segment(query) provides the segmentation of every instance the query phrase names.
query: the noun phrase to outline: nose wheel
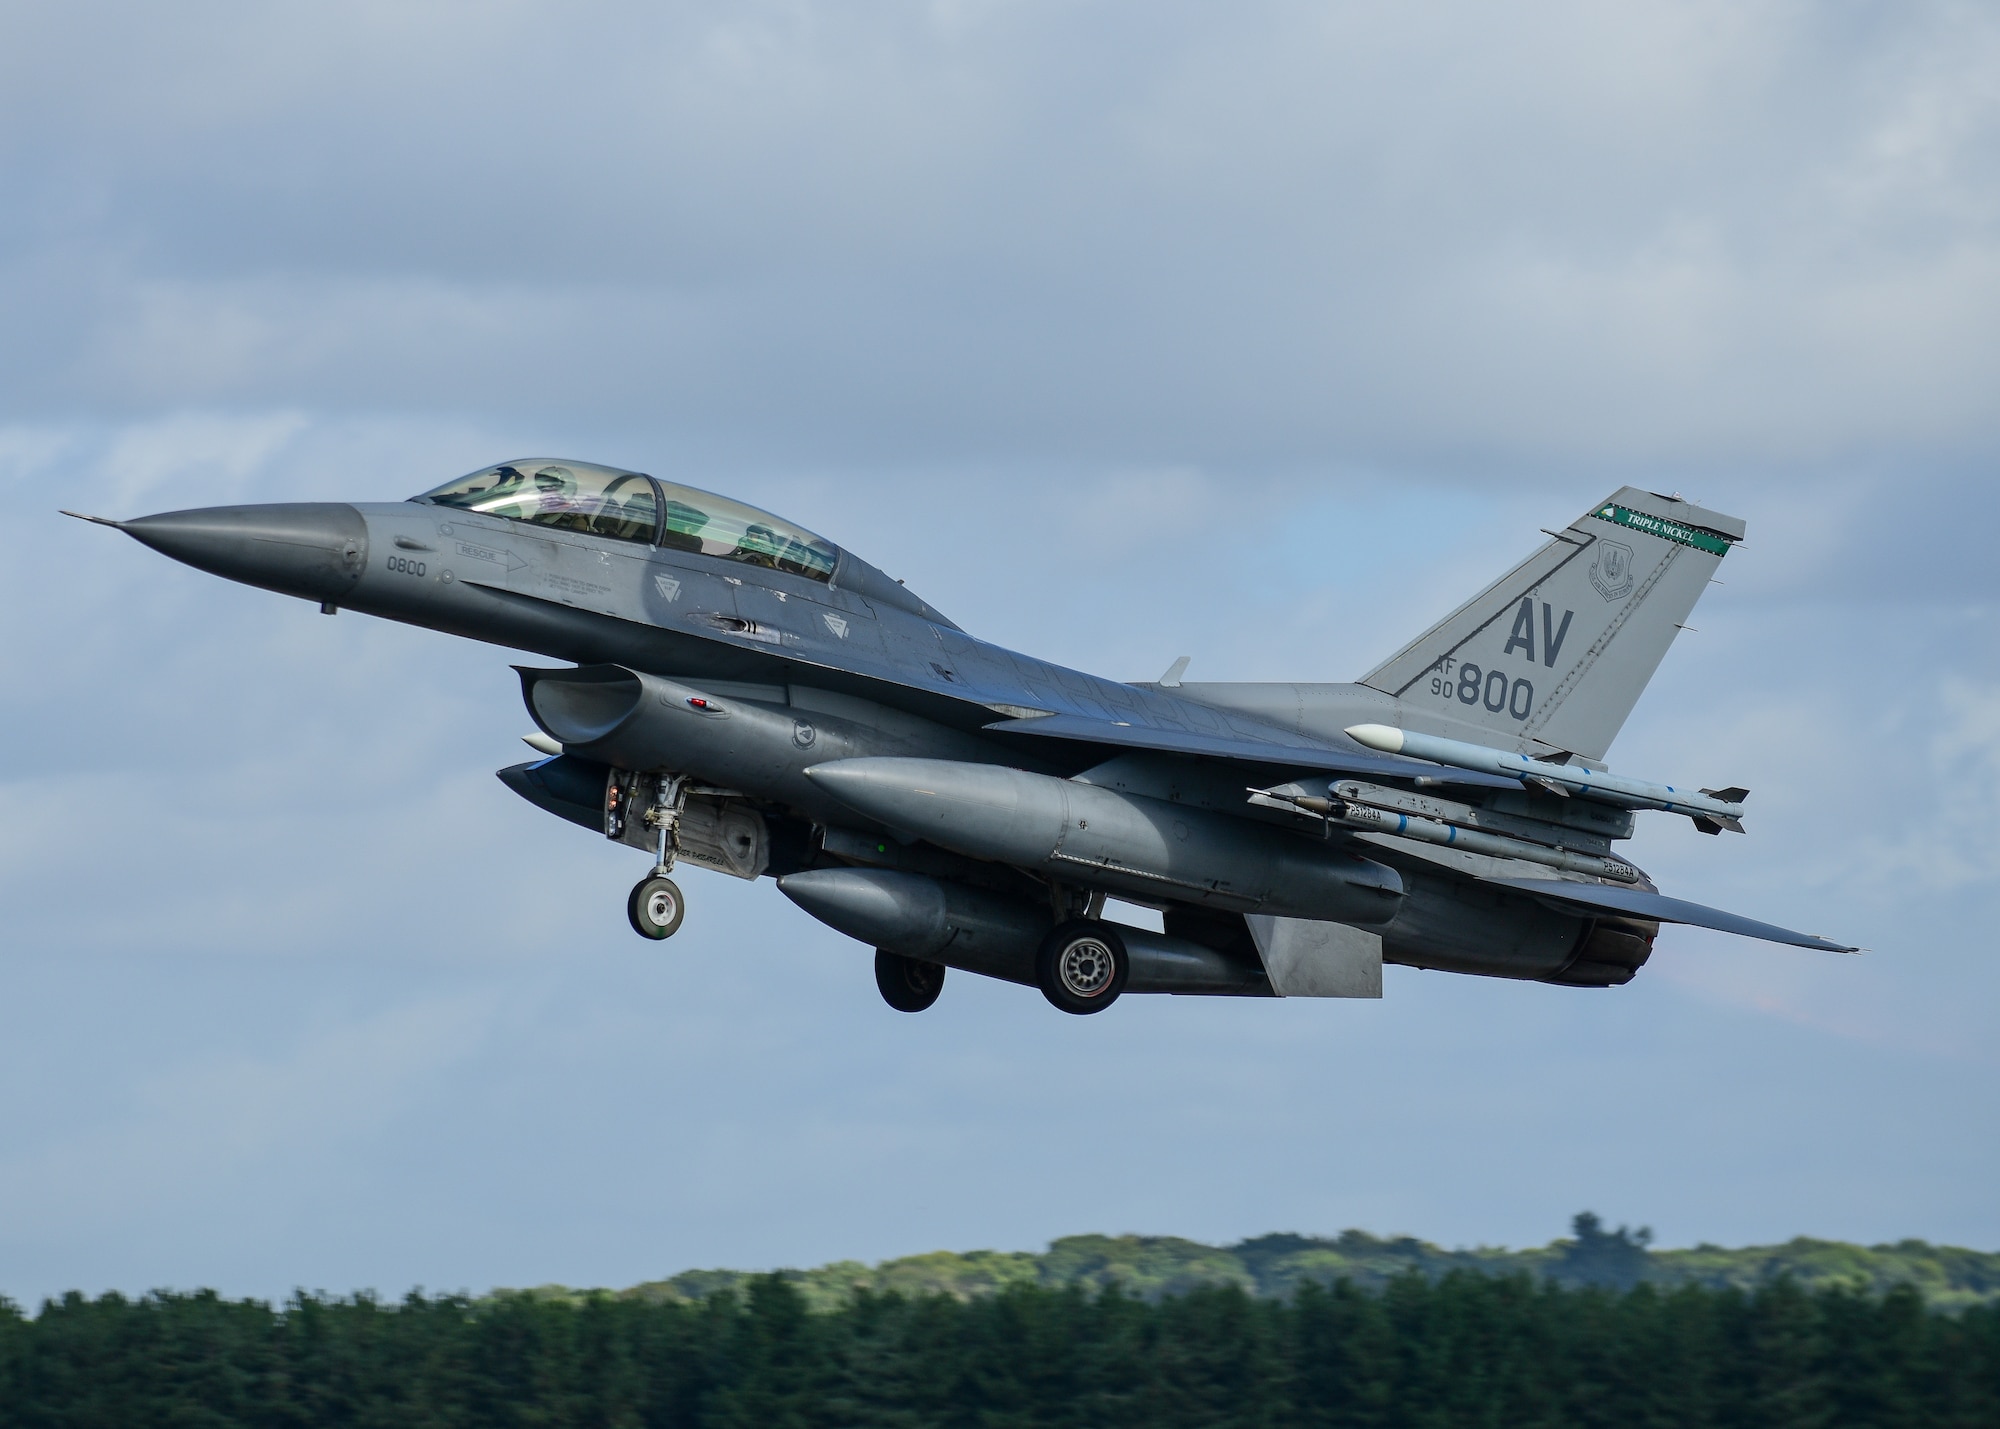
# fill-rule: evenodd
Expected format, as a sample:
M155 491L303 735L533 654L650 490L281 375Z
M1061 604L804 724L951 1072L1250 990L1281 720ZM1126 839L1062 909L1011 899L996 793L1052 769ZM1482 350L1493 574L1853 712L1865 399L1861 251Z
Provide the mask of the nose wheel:
M643 880L633 888L628 899L628 917L634 930L643 937L655 940L665 940L679 930L684 916L685 906L681 890L671 878L656 874Z
M661 776L653 803L643 816L645 824L658 831L657 862L651 874L636 884L628 898L628 918L635 932L648 939L664 941L680 929L686 905L680 888L668 875L674 865L678 846L678 823L686 801L687 781L679 776Z

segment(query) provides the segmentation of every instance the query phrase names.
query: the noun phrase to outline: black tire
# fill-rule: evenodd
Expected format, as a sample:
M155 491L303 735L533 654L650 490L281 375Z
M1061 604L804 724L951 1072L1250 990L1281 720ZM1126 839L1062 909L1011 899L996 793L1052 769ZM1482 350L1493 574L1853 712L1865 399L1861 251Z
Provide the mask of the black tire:
M879 991L889 1007L900 1012L912 1013L924 1011L936 1002L941 992L947 969L942 965L878 950L875 955L875 976Z
M1112 1004L1123 991L1129 974L1129 957L1121 937L1109 923L1093 920L1072 920L1056 926L1045 938L1036 957L1037 981L1049 1003L1061 1010L1078 1016L1099 1012Z
M686 905L681 891L672 879L662 876L650 876L634 886L628 898L628 918L634 931L651 940L663 940L670 937L681 928Z

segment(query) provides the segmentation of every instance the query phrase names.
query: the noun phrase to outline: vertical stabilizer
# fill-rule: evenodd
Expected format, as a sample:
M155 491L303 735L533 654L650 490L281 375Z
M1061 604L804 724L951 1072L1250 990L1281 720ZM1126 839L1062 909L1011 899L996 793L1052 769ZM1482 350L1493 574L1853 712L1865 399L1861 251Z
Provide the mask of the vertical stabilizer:
M1592 508L1537 552L1366 676L1361 683L1399 698L1410 726L1528 753L1561 752L1601 760L1731 545L1743 539L1743 521L1628 486Z

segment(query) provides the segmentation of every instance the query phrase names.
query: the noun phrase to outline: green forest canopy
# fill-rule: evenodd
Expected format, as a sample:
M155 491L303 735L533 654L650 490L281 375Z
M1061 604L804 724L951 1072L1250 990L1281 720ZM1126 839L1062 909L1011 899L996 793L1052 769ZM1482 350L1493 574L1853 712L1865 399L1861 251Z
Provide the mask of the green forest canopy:
M304 1429L309 1426L397 1429L614 1429L1123 1429L1459 1429L1807 1429L1988 1429L2000 1421L2000 1305L1939 1312L1906 1287L1877 1296L1841 1287L1809 1292L1786 1278L1755 1291L1640 1285L1625 1291L1455 1270L1436 1279L1405 1273L1378 1291L1304 1283L1290 1298L1257 1298L1229 1285L1149 1301L1115 1291L1016 1284L969 1297L853 1294L829 1313L811 1313L799 1283L769 1274L696 1301L606 1295L407 1298L399 1304L298 1296L282 1307L213 1295L67 1296L30 1317L0 1306L0 1429Z
M1169 1237L1070 1236L1041 1253L949 1252L773 1275L701 1270L617 1292L544 1289L383 1300L296 1295L282 1306L203 1293L59 1298L30 1315L0 1300L0 1429L170 1426L455 1426L758 1426L1146 1426L1544 1426L1760 1429L1764 1426L1987 1426L2000 1422L2000 1256L1907 1242L1869 1248L1801 1239L1773 1248L1653 1251L1648 1230L1609 1229L1586 1212L1568 1237L1536 1250L1445 1250L1411 1238L1264 1236L1221 1248Z
M1010 1286L1115 1288L1146 1299L1182 1294L1199 1287L1234 1286L1258 1298L1285 1298L1307 1281L1328 1285L1343 1279L1374 1290L1411 1271L1433 1279L1454 1271L1497 1276L1526 1275L1568 1285L1734 1288L1750 1290L1788 1278L1805 1288L1858 1287L1878 1295L1898 1286L1912 1287L1933 1308L1949 1310L2000 1300L2000 1254L1932 1245L1916 1239L1869 1247L1801 1237L1777 1246L1730 1249L1705 1244L1681 1250L1652 1250L1649 1231L1607 1228L1587 1211L1574 1218L1571 1236L1539 1248L1447 1250L1411 1237L1381 1238L1353 1229L1331 1239L1273 1233L1221 1248L1175 1237L1082 1235L1056 1240L1046 1252L939 1251L868 1265L846 1260L810 1270L781 1272L815 1309L832 1309L860 1288L876 1292L973 1298ZM750 1272L696 1269L619 1293L655 1301L696 1300L749 1281ZM577 1294L563 1287L545 1287L534 1293L557 1297Z

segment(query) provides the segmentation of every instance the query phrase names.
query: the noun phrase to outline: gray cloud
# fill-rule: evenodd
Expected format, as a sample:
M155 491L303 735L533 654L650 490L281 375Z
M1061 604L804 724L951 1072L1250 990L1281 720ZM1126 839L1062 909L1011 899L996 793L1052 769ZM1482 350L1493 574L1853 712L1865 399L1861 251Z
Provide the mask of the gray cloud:
M222 7L166 18L88 6L25 17L7 85L10 182L30 217L8 242L10 318L35 340L16 349L11 402L114 409L223 400L501 411L527 401L593 417L645 407L668 430L723 451L874 458L1071 455L1260 466L1356 459L1533 466L1740 462L1783 467L1887 449L1961 455L1990 443L2000 271L1993 192L2000 111L1987 84L2000 30L1982 7L1757 5L1486 8L876 5L825 11L769 3L731 8L353 8L294 21Z
M1543 1240L1583 1203L1689 1241L1815 1233L1993 1242L1991 1118L1996 717L1992 482L2000 265L1992 13L1967 5L852 5L13 7L0 57L0 487L12 500L1 709L0 1292L217 1280L234 1289L633 1279L698 1263L775 1264L1126 1229L1218 1236L1355 1224L1467 1240ZM397 498L494 459L542 450L633 464L781 509L878 561L981 635L1128 679L1190 653L1202 678L1351 678L1533 546L1548 526L1630 479L1746 515L1752 526L1615 751L1621 769L1753 787L1747 842L1649 826L1635 853L1674 892L1859 938L1873 954L1836 961L1671 932L1640 982L1609 996L1398 974L1379 1008L1154 1002L1073 1027L1018 990L958 982L923 1020L879 1008L860 952L762 891L699 879L687 933L641 950L617 916L632 860L512 799L489 772L522 756L509 656L216 583L51 509L133 512L238 500Z

